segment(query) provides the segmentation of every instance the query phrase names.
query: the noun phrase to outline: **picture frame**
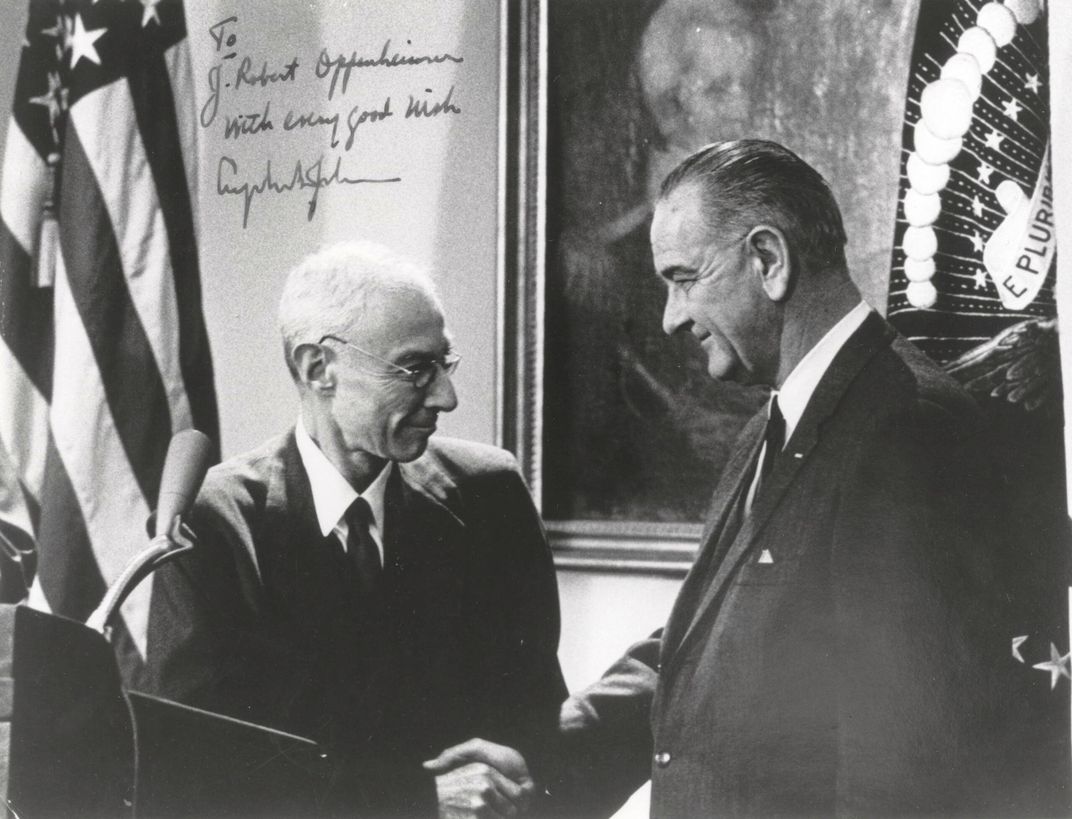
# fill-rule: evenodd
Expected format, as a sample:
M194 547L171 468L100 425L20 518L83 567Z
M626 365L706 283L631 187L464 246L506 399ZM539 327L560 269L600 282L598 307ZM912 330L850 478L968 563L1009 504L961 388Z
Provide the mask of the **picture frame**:
M866 300L881 311L886 299L908 58L916 8L891 6L863 19L849 1L809 8L733 0L694 4L671 0L504 0L500 7L501 34L497 440L517 455L542 512L559 567L682 575L689 568L700 538L708 500L740 429L766 399L767 392L711 379L704 354L686 332L667 337L662 326L663 285L653 271L647 234L660 180L688 153L712 141L746 136L773 139L794 149L828 178L845 216L850 271ZM834 54L815 50L810 44L832 29L848 31ZM839 94L817 95L821 88L839 88Z
M698 490L702 497L689 520L658 520L625 514L601 516L560 516L547 501L548 483L565 484L564 492L572 492L568 477L548 466L548 437L553 437L556 420L547 411L548 392L554 392L556 373L547 365L548 333L555 329L554 285L548 274L548 214L556 204L548 201L548 188L555 183L548 166L549 138L554 138L548 127L549 94L555 91L548 79L550 1L522 0L501 5L502 60L501 64L498 317L497 434L500 444L517 454L524 475L543 512L556 563L560 569L638 573L682 577L691 565L702 533L701 512L718 473L712 468L709 483Z

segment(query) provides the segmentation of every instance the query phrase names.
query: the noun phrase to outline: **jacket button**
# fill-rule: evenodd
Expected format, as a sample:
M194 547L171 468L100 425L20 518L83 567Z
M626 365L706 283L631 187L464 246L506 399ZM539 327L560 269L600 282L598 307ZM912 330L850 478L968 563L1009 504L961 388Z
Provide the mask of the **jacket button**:
M668 768L672 758L670 753L666 751L655 753L654 761L657 767L662 768Z

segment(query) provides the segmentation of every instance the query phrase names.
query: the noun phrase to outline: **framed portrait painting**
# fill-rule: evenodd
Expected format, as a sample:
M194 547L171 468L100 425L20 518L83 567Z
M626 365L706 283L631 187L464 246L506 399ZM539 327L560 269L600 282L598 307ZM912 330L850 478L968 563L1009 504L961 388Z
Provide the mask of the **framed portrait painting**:
M893 221L907 53L914 4L891 4L865 18L848 2L786 4L716 0L531 0L503 4L503 87L501 133L502 297L501 438L518 454L548 525L559 566L679 574L686 570L697 546L709 498L741 427L766 401L765 390L712 380L702 350L687 333L667 336L662 324L665 288L654 272L649 240L652 205L664 176L692 151L713 141L750 136L776 138L813 162L827 175L845 208L854 276L873 305L884 301ZM833 29L844 33L824 51L813 46ZM874 77L875 59L892 69Z

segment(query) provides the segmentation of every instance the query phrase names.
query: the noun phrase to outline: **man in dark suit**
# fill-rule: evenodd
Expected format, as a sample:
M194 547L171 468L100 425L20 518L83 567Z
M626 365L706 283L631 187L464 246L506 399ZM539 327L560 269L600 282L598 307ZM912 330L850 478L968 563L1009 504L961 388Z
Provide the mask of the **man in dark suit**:
M210 470L188 521L199 540L195 551L155 575L145 689L197 706L313 738L330 747L341 761L333 800L339 809L410 815L466 815L469 810L508 814L528 799L531 784L515 784L480 762L433 778L419 763L447 746L476 734L524 750L554 717L566 692L556 656L559 631L557 587L542 525L512 456L493 447L432 436L439 413L452 411L458 403L450 376L457 365L438 298L426 274L383 248L359 242L330 247L306 259L287 278L279 314L286 360L301 398L296 428Z
M664 330L691 333L706 353L711 377L772 387L772 400L747 426L718 483L699 553L663 632L633 647L599 682L564 704L559 740L547 754L530 756L533 771L571 815L606 815L650 775L652 816L1018 814L1031 802L1031 787L1019 793L1024 759L1006 752L1015 700L1004 688L1012 634L1003 616L1004 572L998 487L988 466L980 415L970 397L864 303L849 276L843 250L846 239L838 207L823 178L793 153L771 142L748 140L710 145L688 158L667 177L657 201L651 233L655 267L667 288ZM435 769L478 758L519 776L486 748L472 742L441 755Z

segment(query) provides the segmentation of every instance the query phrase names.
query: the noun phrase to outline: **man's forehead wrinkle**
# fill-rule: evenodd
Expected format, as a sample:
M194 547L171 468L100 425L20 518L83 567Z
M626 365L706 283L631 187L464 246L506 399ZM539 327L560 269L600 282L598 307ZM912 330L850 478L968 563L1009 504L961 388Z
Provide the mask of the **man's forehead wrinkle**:
M406 336L392 337L390 333L385 334L384 343L389 345L389 357L397 358L412 357L435 357L444 353L451 348L450 336L445 324L445 320L441 312L432 308L420 322L408 323Z
M704 201L699 187L695 184L688 184L675 190L666 198L660 201L656 212L662 211L664 215L662 232L666 232L666 222L669 220L673 226L674 232L679 238L682 231L687 231L693 235L704 230L706 223L704 208Z
M674 278L681 274L691 274L694 270L689 266L678 264L671 264L665 266L659 270L659 276L667 282L672 282Z
M393 352L397 357L418 356L436 356L450 348L450 341L444 335L436 339L429 338L411 339L401 342Z
M352 317L350 331L354 338L362 337L368 345L377 344L396 348L426 339L430 334L444 331L445 319L437 304L420 291L408 289L398 289L377 294L364 305L364 309Z

